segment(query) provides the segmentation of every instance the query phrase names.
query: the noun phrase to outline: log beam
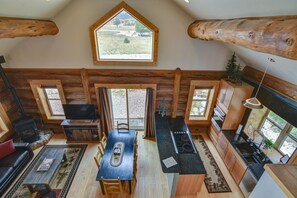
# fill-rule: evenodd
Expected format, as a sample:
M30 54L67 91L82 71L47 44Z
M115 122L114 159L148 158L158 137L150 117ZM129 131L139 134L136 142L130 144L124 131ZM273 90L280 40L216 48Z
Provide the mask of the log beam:
M192 23L188 28L188 32L189 36L203 40L215 40L238 45L257 51L272 54L291 59L297 60L297 16L282 16L278 17L271 17L249 18L230 19L222 20L198 20Z
M56 25L53 21L47 20L40 20L28 19L14 18L0 17L0 39L3 38L27 37L29 37L47 35L56 35L59 31L58 27Z

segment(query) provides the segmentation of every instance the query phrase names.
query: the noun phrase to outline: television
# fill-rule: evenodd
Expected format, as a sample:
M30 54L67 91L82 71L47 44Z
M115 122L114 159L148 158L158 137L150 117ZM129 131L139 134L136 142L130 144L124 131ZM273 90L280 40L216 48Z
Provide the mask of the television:
M95 106L92 104L63 104L63 107L66 119L81 120L92 120L96 119L96 113Z

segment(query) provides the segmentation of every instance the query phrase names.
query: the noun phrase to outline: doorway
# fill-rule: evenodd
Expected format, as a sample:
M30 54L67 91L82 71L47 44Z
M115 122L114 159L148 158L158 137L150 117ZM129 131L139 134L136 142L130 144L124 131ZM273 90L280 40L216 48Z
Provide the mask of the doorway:
M146 89L138 89L116 88L111 88L110 91L110 99L112 114L113 124L113 128L116 128L117 124L117 122L122 123L129 123L129 125L130 129L139 130L144 130L145 111L146 93Z

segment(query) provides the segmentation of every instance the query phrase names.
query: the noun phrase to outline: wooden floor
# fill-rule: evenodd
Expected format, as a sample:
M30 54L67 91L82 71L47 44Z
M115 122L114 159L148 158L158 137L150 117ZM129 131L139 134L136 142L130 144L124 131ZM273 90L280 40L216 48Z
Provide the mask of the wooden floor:
M162 171L159 158L156 142L150 140L142 139L142 133L138 133L138 137L139 149L137 181L133 194L125 194L124 197L143 198L166 198L170 197L167 185L167 176ZM98 170L94 161L93 157L97 150L97 144L88 144L87 148L71 186L67 195L70 198L88 198L103 197L99 184L95 179ZM233 192L227 193L208 193L208 192L204 183L200 192L195 196L182 196L186 198L195 197L203 197L218 198L222 197L231 198L239 198L243 196L240 190L232 178L227 169L208 136L206 134L202 134L209 148L222 172L230 187ZM48 144L65 144L66 142L63 134L56 134ZM41 150L38 149L33 152L37 153Z

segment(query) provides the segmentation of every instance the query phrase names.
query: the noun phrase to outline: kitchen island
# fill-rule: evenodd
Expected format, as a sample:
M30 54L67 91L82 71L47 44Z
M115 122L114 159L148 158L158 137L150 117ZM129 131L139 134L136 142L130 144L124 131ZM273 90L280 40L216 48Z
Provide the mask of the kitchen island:
M196 148L194 144L192 144L193 150L183 153L178 151L174 138L171 132L183 133L187 133L190 141L193 143L191 136L183 117L179 117L173 118L166 116L162 117L162 116L156 113L156 135L157 143L160 159L161 164L163 172L167 174L168 180L169 189L171 196L194 195L199 192L203 183L206 172L202 161ZM173 157L177 164L171 167L167 168L163 162L163 160ZM186 137L181 135L180 137Z

